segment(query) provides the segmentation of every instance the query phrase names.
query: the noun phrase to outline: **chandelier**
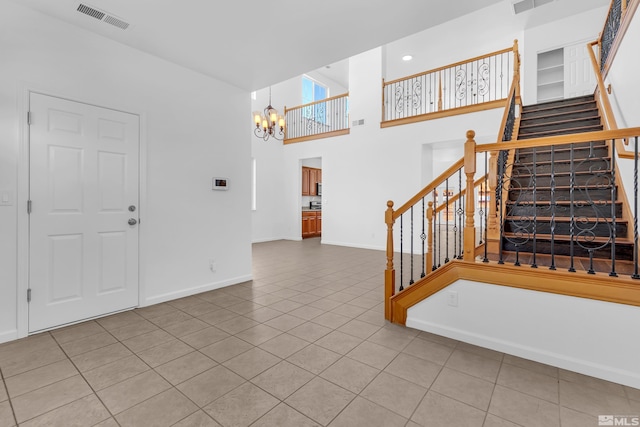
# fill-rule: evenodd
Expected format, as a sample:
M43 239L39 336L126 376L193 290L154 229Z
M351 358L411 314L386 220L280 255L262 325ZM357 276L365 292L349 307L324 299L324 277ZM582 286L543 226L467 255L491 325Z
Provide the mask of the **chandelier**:
M254 132L255 136L261 138L266 141L271 137L277 140L282 140L284 136L285 121L283 116L278 114L277 110L271 106L271 86L269 89L269 103L262 114L258 111L254 111L253 115L255 126Z

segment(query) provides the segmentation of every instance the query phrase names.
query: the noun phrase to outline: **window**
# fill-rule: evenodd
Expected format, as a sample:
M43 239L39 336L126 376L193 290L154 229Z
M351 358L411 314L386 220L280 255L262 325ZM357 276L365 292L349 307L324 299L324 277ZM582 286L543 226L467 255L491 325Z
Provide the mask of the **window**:
M326 99L328 94L328 88L316 81L306 76L302 76L302 104L306 104ZM326 106L325 103L321 103L303 108L303 117L324 124L327 122Z

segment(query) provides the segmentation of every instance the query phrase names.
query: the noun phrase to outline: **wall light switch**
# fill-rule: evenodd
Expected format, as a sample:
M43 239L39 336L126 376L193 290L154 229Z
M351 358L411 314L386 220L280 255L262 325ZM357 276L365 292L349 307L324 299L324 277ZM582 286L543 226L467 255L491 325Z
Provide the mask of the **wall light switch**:
M449 306L456 307L458 306L458 292L454 291L448 291L447 298L447 302Z

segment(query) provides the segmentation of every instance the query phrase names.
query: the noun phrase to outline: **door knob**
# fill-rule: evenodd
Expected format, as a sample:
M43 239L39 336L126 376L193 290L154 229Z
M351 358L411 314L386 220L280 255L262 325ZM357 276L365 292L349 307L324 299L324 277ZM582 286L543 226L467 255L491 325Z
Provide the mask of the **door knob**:
M133 218L131 218L128 220L128 224L132 226L137 224L137 220Z

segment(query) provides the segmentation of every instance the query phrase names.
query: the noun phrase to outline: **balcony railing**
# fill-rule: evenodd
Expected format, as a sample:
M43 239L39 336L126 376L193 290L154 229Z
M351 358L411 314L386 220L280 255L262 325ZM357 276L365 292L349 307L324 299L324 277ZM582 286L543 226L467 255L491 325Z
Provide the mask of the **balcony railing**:
M383 83L383 108L382 127L430 119L434 113L447 112L451 114L502 107L508 96L513 78L519 70L518 44L516 39L513 47L403 78Z
M349 134L348 92L347 93L322 100L290 108L285 108L286 132L284 143L291 143L340 135Z

